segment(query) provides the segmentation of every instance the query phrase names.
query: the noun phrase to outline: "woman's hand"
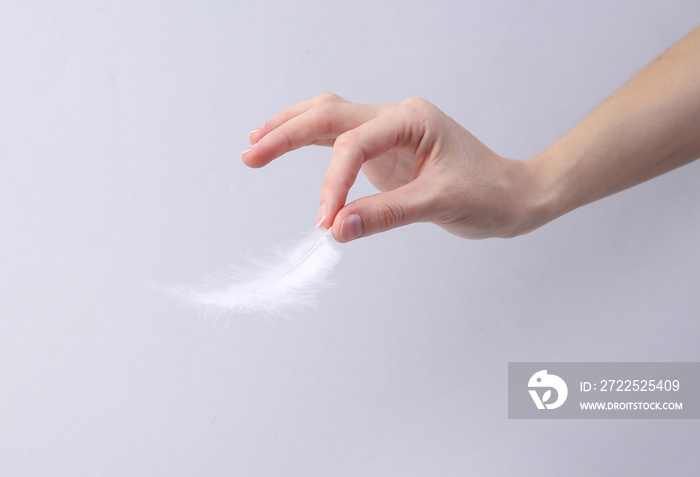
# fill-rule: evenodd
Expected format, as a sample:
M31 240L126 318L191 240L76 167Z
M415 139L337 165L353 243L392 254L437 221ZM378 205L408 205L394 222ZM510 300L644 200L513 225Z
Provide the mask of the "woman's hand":
M456 235L467 238L510 237L525 233L546 222L546 208L539 192L538 177L531 163L500 157L436 107L422 99L412 98L396 104L374 105L353 104L331 93L325 93L279 113L250 134L251 147L242 154L243 163L251 167L262 167L289 151L312 144L333 147L331 161L321 187L318 226L331 227L336 241L345 242L415 222L432 222ZM361 169L381 193L346 204L347 194Z

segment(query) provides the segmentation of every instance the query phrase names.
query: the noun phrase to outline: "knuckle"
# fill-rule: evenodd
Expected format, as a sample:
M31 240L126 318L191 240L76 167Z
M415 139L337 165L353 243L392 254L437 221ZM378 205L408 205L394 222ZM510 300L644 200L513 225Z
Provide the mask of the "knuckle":
M320 102L336 102L340 100L341 98L337 95L334 93L327 91L316 96L316 100Z
M334 144L334 148L344 149L345 150L350 149L356 144L357 140L357 134L353 131L347 131L347 132L340 134L335 140Z
M439 129L442 125L441 119L442 115L441 111L431 103L422 98L417 97L413 97L407 99L400 103L400 107L403 108L407 115L412 118L411 124L417 128L414 132L420 136L426 132L435 128Z
M439 117L440 111L436 106L424 99L419 97L413 97L405 100L400 103L400 106L406 110L410 114L418 118L422 121L432 123Z
M382 202L375 205L375 216L380 230L388 230L394 228L403 224L405 219L405 213L402 207L397 204L390 202Z
M433 105L423 98L417 97L411 97L406 99L400 103L403 107L414 110L419 111L424 111L430 109Z

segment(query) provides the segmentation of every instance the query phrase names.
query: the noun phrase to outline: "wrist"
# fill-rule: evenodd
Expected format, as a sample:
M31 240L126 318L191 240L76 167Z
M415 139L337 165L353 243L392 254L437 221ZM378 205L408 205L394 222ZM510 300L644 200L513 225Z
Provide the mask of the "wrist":
M521 233L527 233L540 227L576 208L571 202L571 190L567 187L562 179L563 171L561 171L556 157L550 152L545 150L522 162L528 182L528 192L524 207L529 218L529 226Z

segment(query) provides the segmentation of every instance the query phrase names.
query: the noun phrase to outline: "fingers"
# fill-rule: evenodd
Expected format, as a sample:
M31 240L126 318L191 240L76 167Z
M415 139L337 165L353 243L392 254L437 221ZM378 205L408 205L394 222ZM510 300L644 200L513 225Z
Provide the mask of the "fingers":
M383 114L339 136L335 142L331 160L321 187L318 226L329 228L338 212L345 204L349 190L355 181L363 163L376 157L410 140L411 130L406 118L390 114Z
M349 204L339 211L333 222L332 231L335 239L340 242L348 242L355 239L368 236L412 223L430 221L434 213L435 198L430 188L425 186L426 182L420 178L396 189L383 193L361 198Z
M383 163L379 169L372 168L372 174L380 180L392 179L396 183L391 191L358 200L346 206L347 195L364 163L394 149L412 144L417 149L425 135L425 121L415 121L425 116L415 112L415 102L397 108L393 105L366 105L350 103L334 95L326 93L291 107L272 117L264 126L250 133L252 146L242 154L243 163L251 167L261 167L287 152L312 144L333 145L332 157L321 188L318 226L332 228L336 241L345 242L417 221L428 220L433 207L430 189L421 178L411 181L410 174L403 173L398 181L395 176L398 163L382 158Z
M347 102L346 100L330 92L324 92L310 99L297 104L278 113L272 117L262 126L253 130L249 135L250 144L255 144L263 137L271 131L295 117L303 113L315 105L323 103L328 103Z
M242 158L245 164L251 167L262 167L278 157L288 152L310 144L331 145L337 136L360 125L376 116L380 110L380 106L365 105L343 102L326 102L311 105L305 110L296 115L289 117L307 106L292 107L281 118L286 121L262 136L258 142L242 154Z

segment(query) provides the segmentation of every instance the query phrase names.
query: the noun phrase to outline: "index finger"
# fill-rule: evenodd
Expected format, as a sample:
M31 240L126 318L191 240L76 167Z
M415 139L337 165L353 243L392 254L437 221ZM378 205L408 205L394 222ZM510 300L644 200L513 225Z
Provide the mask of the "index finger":
M348 101L333 93L325 92L307 100L296 104L276 114L267 120L262 126L255 129L249 134L249 140L251 144L256 144L260 139L273 130L284 124L291 119L296 117L307 111L314 106L326 102L336 103Z
M262 167L286 153L304 146L313 144L332 145L338 136L363 124L375 118L380 114L382 106L357 104L348 102L342 103L324 103L312 106L304 112L290 119L283 124L268 133L242 155L243 162L250 167Z

